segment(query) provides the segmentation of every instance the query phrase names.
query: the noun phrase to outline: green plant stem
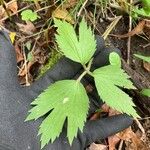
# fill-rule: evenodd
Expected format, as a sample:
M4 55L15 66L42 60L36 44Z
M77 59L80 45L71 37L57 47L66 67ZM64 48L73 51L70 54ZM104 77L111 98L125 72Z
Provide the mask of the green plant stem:
M89 62L88 66L86 68L86 65L83 65L84 70L88 73L87 74L91 75L92 77L93 75L91 71L90 71L93 60L93 57Z
M83 65L83 67L85 71L78 77L77 82L80 82L83 77L87 74L88 74L92 76L93 76L92 72L90 72L91 67L93 59L92 58L89 62L88 66L86 68L86 65Z
M78 77L77 82L80 82L83 77L87 74L87 71L85 71Z

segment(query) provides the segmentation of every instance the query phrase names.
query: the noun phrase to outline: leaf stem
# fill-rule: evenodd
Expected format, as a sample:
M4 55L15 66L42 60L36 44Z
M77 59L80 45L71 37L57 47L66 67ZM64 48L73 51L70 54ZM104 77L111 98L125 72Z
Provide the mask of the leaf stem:
M85 71L78 77L77 82L80 82L83 77L87 74L87 71Z
M86 68L86 65L83 65L83 67L85 71L78 77L77 82L80 82L83 77L87 74L91 75L92 77L93 75L92 71L91 73L90 71L93 59L92 58L89 62L88 66Z
M83 65L84 70L88 73L87 74L91 75L92 77L93 75L91 71L90 71L93 60L93 57L89 62L88 66L86 68L86 65Z

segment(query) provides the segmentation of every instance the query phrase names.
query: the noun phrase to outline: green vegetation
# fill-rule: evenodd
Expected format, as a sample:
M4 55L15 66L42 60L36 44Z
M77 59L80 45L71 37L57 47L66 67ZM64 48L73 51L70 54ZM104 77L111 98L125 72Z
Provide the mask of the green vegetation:
M140 59L142 59L142 60L147 62L150 63L150 57L146 56L138 55L139 54L135 54L133 55ZM150 89L143 89L140 93L145 96L146 96L150 97Z
M134 56L136 56L138 58L142 59L142 60L150 63L150 57L137 54L134 54Z
M136 7L132 10L135 12L137 16L141 16L150 17L150 1L148 0L141 0L142 6L142 8L138 8Z
M57 31L56 40L61 52L67 57L74 61L82 64L84 71L77 80L66 80L58 81L51 85L42 93L41 93L37 99L30 104L34 106L29 112L31 113L27 117L26 121L37 119L43 116L49 112L51 112L43 121L40 126L39 135L41 134L41 148L42 148L51 141L52 142L59 136L62 130L64 123L67 117L67 136L70 144L71 144L79 129L82 131L87 115L89 107L89 102L88 97L85 90L83 86L80 82L83 77L87 74L93 76L95 81L98 92L102 99L110 106L121 112L126 113L134 117L138 117L138 115L133 107L135 106L128 95L122 91L119 87L130 89L135 89L130 80L128 75L121 68L121 64L120 57L115 53L110 53L110 65L97 69L93 72L90 71L91 66L92 62L92 57L96 49L96 42L93 34L90 27L88 27L84 19L81 22L79 26L79 35L77 35L72 25L64 21L54 20Z
M37 20L39 17L36 12L31 11L33 10L28 9L23 11L22 10L21 17L22 15L22 20L27 21L32 21L32 22Z

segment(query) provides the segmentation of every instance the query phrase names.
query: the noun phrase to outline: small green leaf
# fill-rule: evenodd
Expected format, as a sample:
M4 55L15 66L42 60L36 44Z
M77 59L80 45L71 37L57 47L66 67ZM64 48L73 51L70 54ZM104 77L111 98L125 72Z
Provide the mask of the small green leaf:
M34 21L38 19L39 17L36 12L31 11L33 10L28 9L23 11L22 10L21 17L22 15L22 20L27 21Z
M28 41L25 45L27 48L29 52L31 49L31 41Z
M120 56L115 52L111 52L113 53L110 53L109 57L109 61L111 65L115 65L119 67L121 67L121 61Z
M27 61L31 61L29 62L33 61L34 57L33 59L33 55L32 52L29 52L27 56Z
M140 93L143 95L150 97L150 89L143 89Z
M63 80L55 83L49 87L46 91L39 95L39 96L36 100L32 102L32 105L36 105L29 111L30 113L26 120L39 119L37 118L41 117L51 111L51 112L44 120L40 126L39 133L40 135L41 133L41 145L42 149L51 139L51 143L52 142L58 137L62 130L64 123L67 117L67 126L68 124L67 131L67 135L70 144L72 143L73 139L77 135L78 129L83 130L84 123L86 120L86 116L88 112L89 103L87 94L82 84L74 80Z
M104 102L105 102L111 107L121 112L128 113L126 114L131 115L134 117L138 117L138 115L133 107L135 106L131 99L126 93L122 91L119 87L121 87L129 89L135 89L135 88L132 83L129 79L129 76L120 68L116 66L112 65L108 65L108 66L103 67L95 70L93 73L95 81L96 87L101 98Z
M64 21L62 21L55 19L54 22L55 22L55 26L59 28L57 30L58 34L56 36L56 40L60 49L64 54L67 57L74 61L78 62L82 64L85 64L90 60L94 53L96 49L96 42L93 34L90 27L88 28L87 24L83 18L79 26L79 37L77 36L75 31L72 25Z
M150 57L146 56L138 55L139 54L134 54L135 57L136 55L136 57L141 59L145 61L150 63Z

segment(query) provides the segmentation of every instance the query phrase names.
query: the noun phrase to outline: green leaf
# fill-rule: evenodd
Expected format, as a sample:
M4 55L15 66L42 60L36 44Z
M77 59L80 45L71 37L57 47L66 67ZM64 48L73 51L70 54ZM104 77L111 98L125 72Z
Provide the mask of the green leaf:
M150 97L150 89L143 89L140 93L143 95Z
M55 26L59 28L57 30L58 34L56 36L56 40L60 49L64 54L67 57L74 61L78 62L82 64L85 64L90 60L94 53L96 49L96 42L93 34L90 27L88 28L87 24L83 18L81 22L79 25L79 36L77 36L75 31L72 25L64 21L59 21L61 20L54 19L55 25Z
M28 41L25 45L29 52L31 49L31 45L32 47L31 42L32 41Z
M150 14L150 0L141 0L143 5L143 9L148 13L149 12Z
M52 111L44 120L40 126L39 133L40 135L41 133L41 145L42 149L51 139L51 143L52 142L58 137L62 130L64 123L67 117L67 126L68 124L67 131L67 135L70 144L72 143L73 139L77 135L78 129L83 130L84 123L86 120L86 116L88 112L89 103L87 94L82 84L81 83L74 80L63 80L55 83L49 87L46 91L39 95L39 96L36 100L32 102L32 105L36 105L29 111L30 113L26 120L38 119L40 117L51 111Z
M149 17L150 15L150 13L145 11L143 8L139 9L140 8L134 8L133 12L134 11L139 17L139 15L142 16Z
M113 53L110 53L109 57L109 61L111 65L115 65L119 67L121 67L121 61L120 56L115 52L111 52Z
M132 83L129 79L129 76L120 68L116 66L112 65L109 65L95 70L93 73L93 74L95 81L96 87L101 98L104 102L105 102L111 107L121 112L128 113L126 114L131 115L134 117L138 117L138 115L133 107L134 106L135 106L131 99L126 93L122 91L119 87L121 87L129 89L135 89L135 88Z
M150 63L150 57L146 56L138 55L139 54L134 54L135 57L136 55L136 57L141 59L145 61Z
M22 15L22 20L27 21L34 21L38 19L39 17L36 12L31 11L33 10L28 9L23 11L22 10L21 17Z
M30 51L27 56L27 61L33 62L32 61L34 60L32 52Z

